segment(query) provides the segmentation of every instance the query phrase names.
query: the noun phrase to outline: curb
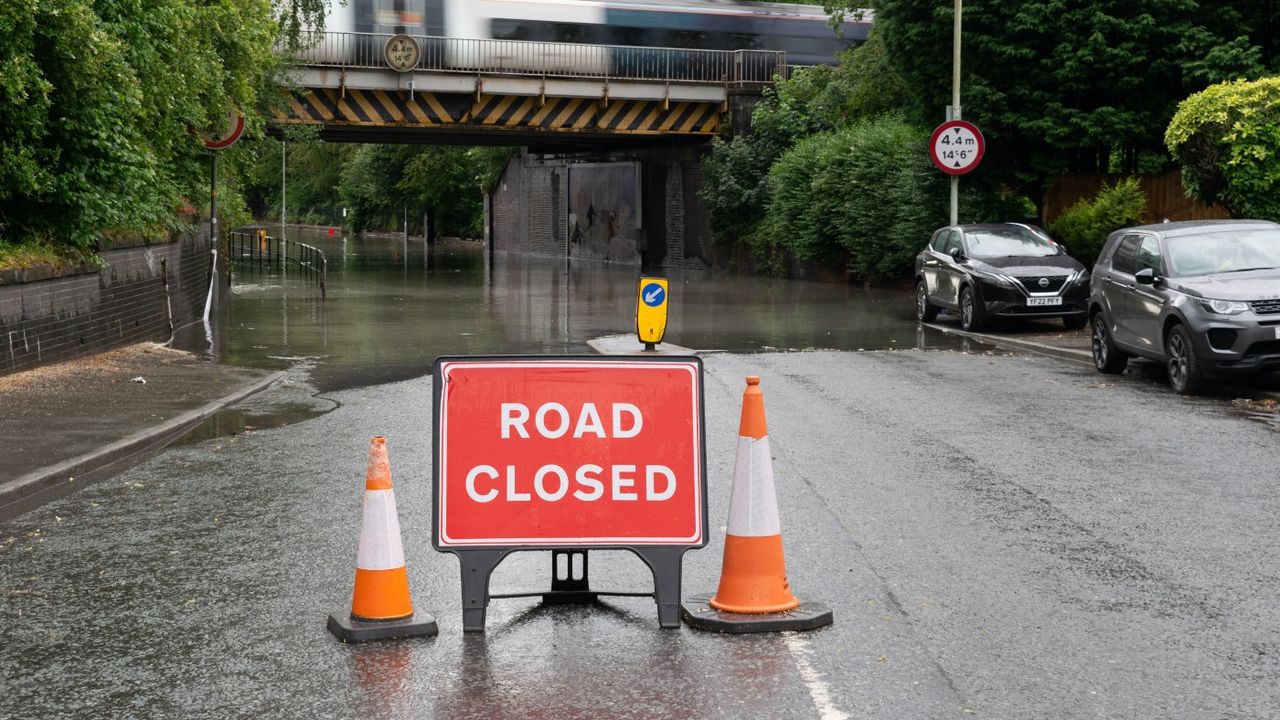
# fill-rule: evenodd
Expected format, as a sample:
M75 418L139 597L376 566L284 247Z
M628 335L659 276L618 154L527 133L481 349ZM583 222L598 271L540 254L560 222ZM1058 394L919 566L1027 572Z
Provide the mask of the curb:
M279 371L197 409L185 412L167 421L92 451L51 466L37 470L0 485L0 521L8 520L54 500L64 497L81 488L114 475L166 446L218 411L261 391L285 375L285 371Z
M933 323L921 323L923 326L949 334L972 339L992 345L1012 349L1029 351L1063 359L1084 362L1092 364L1092 352L1061 347L1035 342L966 331L953 328Z

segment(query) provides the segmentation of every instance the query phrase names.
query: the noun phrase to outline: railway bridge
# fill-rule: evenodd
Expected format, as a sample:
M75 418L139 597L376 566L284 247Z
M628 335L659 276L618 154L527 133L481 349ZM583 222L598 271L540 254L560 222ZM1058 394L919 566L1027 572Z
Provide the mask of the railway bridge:
M315 34L295 59L289 80L294 89L274 119L281 125L320 125L322 138L340 141L494 144L521 145L536 149L622 147L655 140L700 142L718 133L735 96L754 96L785 68L785 52L751 50L726 51L455 38L367 33L332 32Z
M275 125L319 125L321 138L328 141L521 146L522 152L510 161L499 186L486 199L485 236L491 254L505 251L569 258L583 258L656 267L704 268L712 265L709 219L697 192L702 183L700 162L711 141L736 114L740 126L763 88L786 69L785 52L752 50L724 51L453 38L367 33L332 32L319 34L293 60L287 102L276 112Z

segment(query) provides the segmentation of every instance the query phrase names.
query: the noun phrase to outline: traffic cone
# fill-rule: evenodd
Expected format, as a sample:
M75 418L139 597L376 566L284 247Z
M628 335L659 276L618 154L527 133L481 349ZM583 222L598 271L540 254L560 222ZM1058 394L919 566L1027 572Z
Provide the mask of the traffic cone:
M371 441L363 504L363 516L358 548L352 605L349 615L330 614L327 628L343 642L363 642L382 639L437 635L438 629L432 616L415 617L410 598L406 569L384 436L375 436Z
M805 630L832 623L833 617L830 608L814 603L802 603L792 592L787 578L762 392L759 376L748 376L744 393L721 577L717 591L713 597L701 596L687 599L682 605L682 618L693 628L734 633Z

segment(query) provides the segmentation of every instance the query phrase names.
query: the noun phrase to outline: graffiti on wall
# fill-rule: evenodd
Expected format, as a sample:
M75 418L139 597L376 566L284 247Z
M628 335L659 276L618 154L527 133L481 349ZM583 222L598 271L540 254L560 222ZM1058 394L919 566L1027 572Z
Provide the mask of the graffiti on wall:
M640 164L636 162L594 163L574 165L569 168L568 187L568 241L570 257L639 264L641 258L639 242L640 218L640 203L639 186Z

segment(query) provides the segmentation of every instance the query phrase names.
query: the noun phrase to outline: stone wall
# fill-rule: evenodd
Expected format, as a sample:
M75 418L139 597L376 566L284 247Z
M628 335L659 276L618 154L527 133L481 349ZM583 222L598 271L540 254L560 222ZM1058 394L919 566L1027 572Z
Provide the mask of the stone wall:
M89 355L141 341L169 339L170 331L169 305L177 327L202 317L211 263L208 234L182 238L167 243L101 252L104 267L78 267L58 273L46 268L0 273L0 375ZM169 303L166 302L165 279L169 285Z

